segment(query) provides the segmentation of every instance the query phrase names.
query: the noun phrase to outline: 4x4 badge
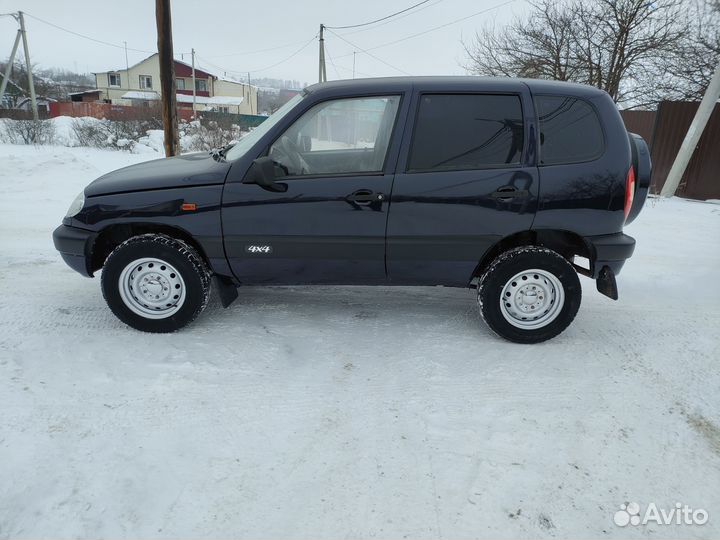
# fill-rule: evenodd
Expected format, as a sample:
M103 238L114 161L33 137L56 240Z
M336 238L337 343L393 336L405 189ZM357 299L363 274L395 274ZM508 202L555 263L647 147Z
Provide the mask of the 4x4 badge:
M272 253L272 246L268 245L249 245L245 246L246 253L263 254L267 254Z

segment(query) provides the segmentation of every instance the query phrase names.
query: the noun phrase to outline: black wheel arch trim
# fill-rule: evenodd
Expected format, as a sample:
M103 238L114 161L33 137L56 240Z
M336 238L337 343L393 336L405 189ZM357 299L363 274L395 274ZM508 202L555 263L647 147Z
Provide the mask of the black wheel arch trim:
M482 275L483 271L491 264L494 259L507 250L526 245L546 247L561 254L572 263L572 256L576 255L587 258L590 264L590 268L586 270L576 266L576 270L596 280L603 269L607 265L617 274L622 267L625 260L632 256L635 246L635 239L621 232L612 234L596 236L582 236L571 231L558 229L533 229L521 231L505 237L500 240L484 253L470 278L469 282Z

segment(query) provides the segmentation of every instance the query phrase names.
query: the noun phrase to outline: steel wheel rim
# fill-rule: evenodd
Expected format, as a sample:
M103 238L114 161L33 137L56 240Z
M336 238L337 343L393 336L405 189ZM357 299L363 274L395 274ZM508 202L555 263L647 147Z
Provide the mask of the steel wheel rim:
M184 281L181 275L172 265L158 258L141 258L130 263L122 270L118 282L119 293L124 303L132 312L145 318L154 319L162 319L172 316L180 310L186 298L186 289Z
M558 317L563 307L565 298L563 286L559 279L553 274L547 271L538 269L530 269L518 273L507 281L501 292L500 303L500 310L506 321L515 327L527 330L539 329L548 325Z

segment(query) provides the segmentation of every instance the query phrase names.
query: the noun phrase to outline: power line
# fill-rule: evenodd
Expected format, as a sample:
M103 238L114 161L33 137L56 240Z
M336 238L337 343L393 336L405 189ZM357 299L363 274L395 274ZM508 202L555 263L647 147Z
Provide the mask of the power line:
M396 16L411 10L417 7L430 1L431 0L424 0L409 7L381 18L371 21L363 23L353 25L339 26L327 26L324 28L333 29L347 29L361 27L366 26L389 19Z
M362 75L366 77L374 77L374 75L351 68L340 64L336 64L332 59L326 46L326 52L331 63L337 74L340 79L341 77L338 71L338 69L357 74Z
M337 74L338 79L342 78L339 72L337 67L334 62L332 57L329 52L329 51L326 45L325 48L325 52L327 55L329 59L331 64L335 70L336 76Z
M338 69L349 72L349 73L353 73L353 68L339 64L332 63L334 64L332 65ZM355 74L360 75L367 77L375 77L375 75L371 74L355 69L354 72Z
M235 73L257 73L271 69L288 61L297 55L310 45L317 37L317 33L301 47L291 54L290 55L275 63L258 69L250 70L234 70L226 69L196 55L197 59L203 60L207 64L216 68L224 72Z
M249 70L250 73L256 73L268 70L286 62L296 56L306 48L317 38L317 33L309 40L303 45L289 56L271 65L258 69L253 70Z
M395 70L406 75L410 75L409 73L387 62L375 55L371 53L367 50L360 47L351 42L342 36L338 34L333 31L328 29L331 33L356 49L360 52L362 52L370 56L378 61Z
M227 57L249 55L273 51L297 45L306 42L302 40L268 48L232 53L217 55L210 56L209 58L223 58Z
M416 14L421 12L442 2L444 0L434 0L432 3L424 5L424 6L409 13L407 13L392 20L385 21L381 24L376 25L370 28L364 28L350 32L344 33L346 36L364 32L372 31L382 27L388 24L396 23L397 21Z
M508 0L501 4L488 8L479 11L443 24L427 29L423 31L400 38L395 40L370 47L364 51L369 54L368 51L374 50L396 44L406 40L412 39L426 34L458 23L477 16L513 3L518 0ZM341 58L350 56L353 53L349 53L336 57Z
M24 14L33 19L55 28L88 40L105 45L122 49L125 49L125 46L101 40L76 32L39 18L24 11ZM127 47L127 50L137 52L154 54L156 51L143 50Z

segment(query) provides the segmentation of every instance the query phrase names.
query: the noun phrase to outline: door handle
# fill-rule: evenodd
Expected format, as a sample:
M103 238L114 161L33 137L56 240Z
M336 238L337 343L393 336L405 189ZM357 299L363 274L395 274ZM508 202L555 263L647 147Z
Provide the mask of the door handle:
M499 188L495 192L491 193L490 197L500 200L509 200L515 198L523 198L529 196L529 190L518 190L517 188L510 186L504 186Z
M385 199L385 194L378 192L374 192L364 189L356 191L346 197L346 200L361 204L362 203L366 204L371 203L383 202Z

